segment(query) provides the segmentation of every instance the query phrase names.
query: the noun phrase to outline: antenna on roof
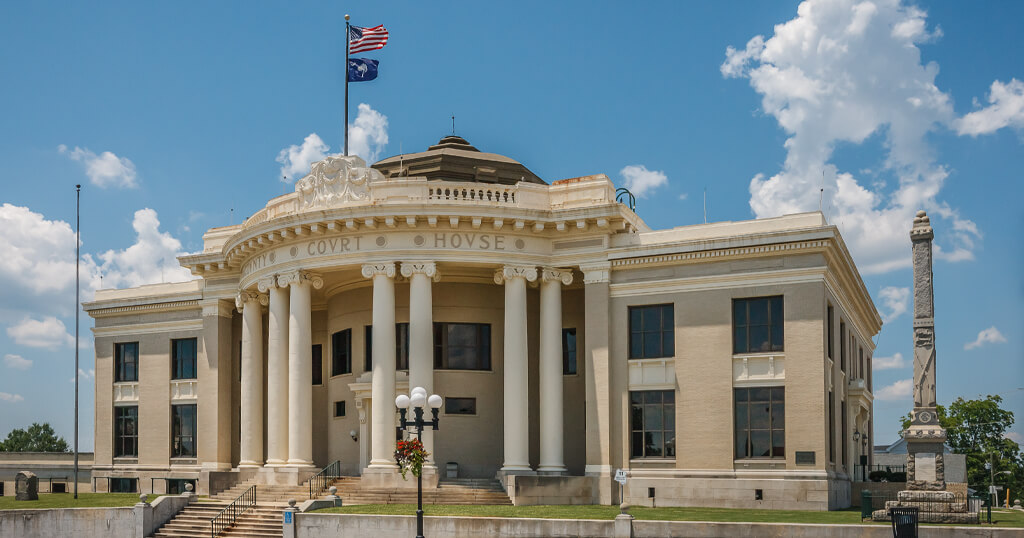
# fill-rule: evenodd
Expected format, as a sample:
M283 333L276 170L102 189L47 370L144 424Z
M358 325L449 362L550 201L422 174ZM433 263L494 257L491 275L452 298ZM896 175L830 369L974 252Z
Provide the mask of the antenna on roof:
M230 211L230 224L233 225L233 214L234 210L232 206L229 211Z
M406 175L408 174L404 174L404 152L402 148L402 143L400 140L400 163L399 174L402 175Z
M454 112L451 117L452 121L452 133L453 137L456 133L455 130L455 117Z
M705 186L703 196L703 206L704 220L704 224L707 224L707 215L706 200L706 196L707 190Z

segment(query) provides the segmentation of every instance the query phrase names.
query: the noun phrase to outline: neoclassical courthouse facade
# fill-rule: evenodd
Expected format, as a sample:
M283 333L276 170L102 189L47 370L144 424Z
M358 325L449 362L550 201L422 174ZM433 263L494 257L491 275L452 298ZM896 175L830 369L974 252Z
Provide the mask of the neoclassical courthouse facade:
M299 482L332 461L371 486L400 484L392 455L399 432L394 397L417 385L444 397L438 432L425 434L425 445L442 476L455 463L459 477L500 477L514 496L564 502L830 509L849 506L853 467L871 454L872 428L871 356L881 320L837 229L817 213L653 230L622 202L606 175L593 175L546 183L512 158L479 151L463 139L451 135L423 152L385 159L369 167L358 157L330 157L316 164L291 193L276 198L241 224L208 230L202 252L179 258L198 277L195 281L99 291L85 308L95 321L96 383L94 480L100 490L176 490L184 480L196 480L201 493L243 472L270 482ZM612 479L617 469L629 471L624 487Z

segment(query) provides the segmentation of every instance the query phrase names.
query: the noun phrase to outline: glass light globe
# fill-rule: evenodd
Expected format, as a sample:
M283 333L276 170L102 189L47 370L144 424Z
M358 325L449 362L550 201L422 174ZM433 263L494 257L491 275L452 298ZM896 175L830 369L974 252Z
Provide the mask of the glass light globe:
M426 398L427 392L423 387L416 386L418 387L413 388L411 392L410 391L410 395L414 395L418 393L422 393Z
M412 406L416 408L422 408L426 402L426 398L425 394L416 392L412 395L411 402Z
M430 408L436 409L440 408L443 402L443 400L441 396L435 394L428 397L428 404Z
M396 407L404 409L404 408L408 408L410 404L410 397L404 394L402 394L396 397L395 402Z

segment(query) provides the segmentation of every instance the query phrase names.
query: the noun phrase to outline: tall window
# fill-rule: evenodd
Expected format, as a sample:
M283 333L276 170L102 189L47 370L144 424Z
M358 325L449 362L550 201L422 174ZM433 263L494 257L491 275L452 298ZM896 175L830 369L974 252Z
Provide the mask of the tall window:
M434 343L435 347L434 360L434 369L477 370L491 370L491 347L490 324L468 323L453 323L439 322L434 324Z
M827 356L829 359L833 359L834 339L834 310L832 305L828 305L827 310Z
M197 338L188 338L186 339L176 339L171 341L172 361L172 379L196 379L196 368Z
M114 408L114 457L137 457L138 453L138 406L119 406Z
M197 407L194 403L189 405L172 405L172 438L171 457L178 458L196 458Z
M130 343L119 343L115 344L114 381L119 382L138 381L138 342L132 342Z
M783 329L784 323L783 300L782 296L742 299L733 299L734 354L761 352L783 351L783 342L784 338Z
M675 458L675 412L674 391L630 391L631 413L631 458Z
M865 369L864 353L862 347L858 346L859 362L858 377L862 378L866 378Z
M409 358L409 323L396 323L396 370L408 370ZM365 356L364 363L365 371L372 371L372 325L365 326Z
M847 403L844 399L841 403L841 438L842 446L841 444L842 465L848 469L848 453L847 430L848 426L847 411Z
M835 427L834 404L834 395L833 391L829 391L828 398L828 428L829 435L828 439L829 453L829 462L835 462Z
M577 374L577 349L576 328L567 328L562 330L563 371L563 375L573 375Z
M323 369L322 344L316 344L312 346L312 385L323 385Z
M735 459L764 458L785 458L785 407L783 387L758 387L756 388L735 388Z
M846 362L847 356L846 337L845 339L846 331L846 327L845 322L840 321L840 326L839 340L840 348L840 365L842 373L846 373Z
M675 353L674 344L674 304L664 304L662 305L636 306L629 307L630 328L629 339L629 359L636 359L673 357Z
M332 334L331 341L332 364L331 373L332 376L352 373L351 340L351 329L346 329Z
M867 357L867 362L866 366L867 370L867 386L869 391L873 391L872 381L873 373L872 360L872 356L869 354Z

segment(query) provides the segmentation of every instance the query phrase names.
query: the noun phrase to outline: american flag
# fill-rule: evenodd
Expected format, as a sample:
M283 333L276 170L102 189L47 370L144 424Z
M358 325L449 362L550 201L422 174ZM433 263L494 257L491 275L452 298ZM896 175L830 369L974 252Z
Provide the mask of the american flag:
M388 32L383 25L371 28L365 28L354 26L350 26L349 35L349 41L348 45L350 54L383 48L386 44L388 39Z

